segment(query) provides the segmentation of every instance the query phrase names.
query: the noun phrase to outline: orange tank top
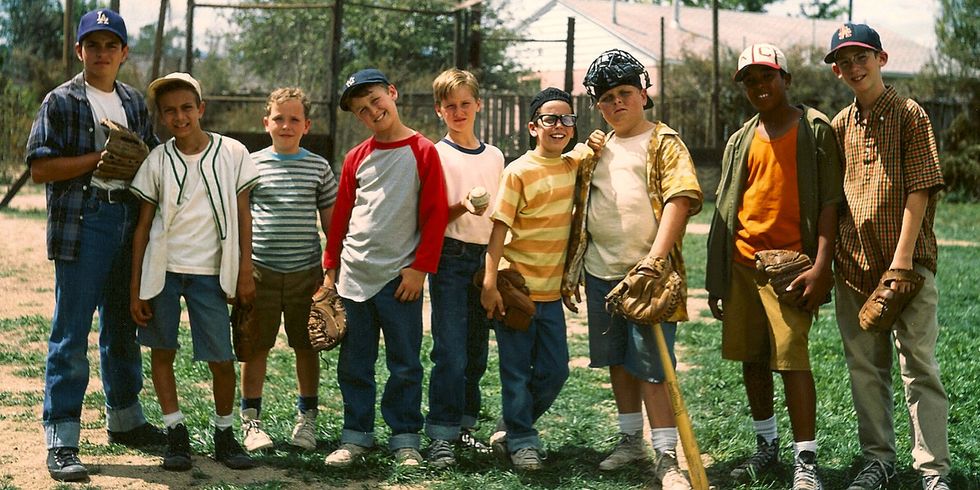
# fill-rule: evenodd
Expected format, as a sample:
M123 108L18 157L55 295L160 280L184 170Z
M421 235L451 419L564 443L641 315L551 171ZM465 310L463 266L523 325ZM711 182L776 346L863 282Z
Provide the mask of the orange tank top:
M754 265L754 252L770 249L802 250L800 218L799 193L797 175L797 137L799 124L785 134L773 140L765 140L756 133L751 144L747 164L748 176L738 213L739 226L735 238L735 260L746 265Z

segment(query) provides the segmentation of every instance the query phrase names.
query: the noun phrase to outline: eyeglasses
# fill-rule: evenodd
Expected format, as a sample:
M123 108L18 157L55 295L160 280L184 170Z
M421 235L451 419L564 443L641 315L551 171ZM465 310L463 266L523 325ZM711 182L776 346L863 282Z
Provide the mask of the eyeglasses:
M873 51L863 51L847 58L841 57L837 58L835 62L839 68L847 70L853 66L865 66L870 60L873 55Z
M575 127L577 118L577 115L573 114L540 114L535 119L539 122L542 127L548 128L555 127L559 121L564 127Z

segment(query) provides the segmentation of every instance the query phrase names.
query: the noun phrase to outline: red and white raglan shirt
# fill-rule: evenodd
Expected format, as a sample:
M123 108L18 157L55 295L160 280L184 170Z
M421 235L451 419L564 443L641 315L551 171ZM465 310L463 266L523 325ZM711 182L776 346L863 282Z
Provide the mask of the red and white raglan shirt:
M339 295L350 300L362 302L372 298L388 283L399 276L401 269L408 267L427 273L437 272L448 216L448 209L444 178L439 156L433 144L419 133L397 142L380 142L371 137L348 152L344 161L323 261L324 269L337 269L336 284Z

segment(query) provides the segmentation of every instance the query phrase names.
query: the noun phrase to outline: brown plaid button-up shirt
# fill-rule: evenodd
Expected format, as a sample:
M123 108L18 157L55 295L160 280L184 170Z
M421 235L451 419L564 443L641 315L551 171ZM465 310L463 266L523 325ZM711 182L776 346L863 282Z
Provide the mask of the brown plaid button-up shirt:
M936 273L937 245L933 227L937 200L936 193L945 186L939 162L936 144L930 121L924 110L913 100L898 96L893 87L887 87L863 120L855 102L838 113L832 123L845 160L844 189L846 204L839 222L839 232L835 255L836 270L852 288L869 295L873 292L881 276L890 265L899 240L907 194L928 189L931 195L914 248L913 261Z

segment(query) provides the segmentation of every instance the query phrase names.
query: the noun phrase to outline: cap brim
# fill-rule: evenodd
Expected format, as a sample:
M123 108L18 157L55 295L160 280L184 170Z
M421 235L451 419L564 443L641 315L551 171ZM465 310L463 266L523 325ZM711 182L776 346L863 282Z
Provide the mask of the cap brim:
M836 59L836 53L841 49L852 46L864 47L865 48L870 49L876 52L880 51L879 49L873 46L868 44L855 41L849 41L851 42L846 42L839 45L827 54L824 59L825 64L831 64L835 63Z
M763 62L755 62L744 66L733 74L733 81L740 82L744 77L745 72L749 67L754 66L764 66L772 68L781 71L785 71L784 68L775 63Z

